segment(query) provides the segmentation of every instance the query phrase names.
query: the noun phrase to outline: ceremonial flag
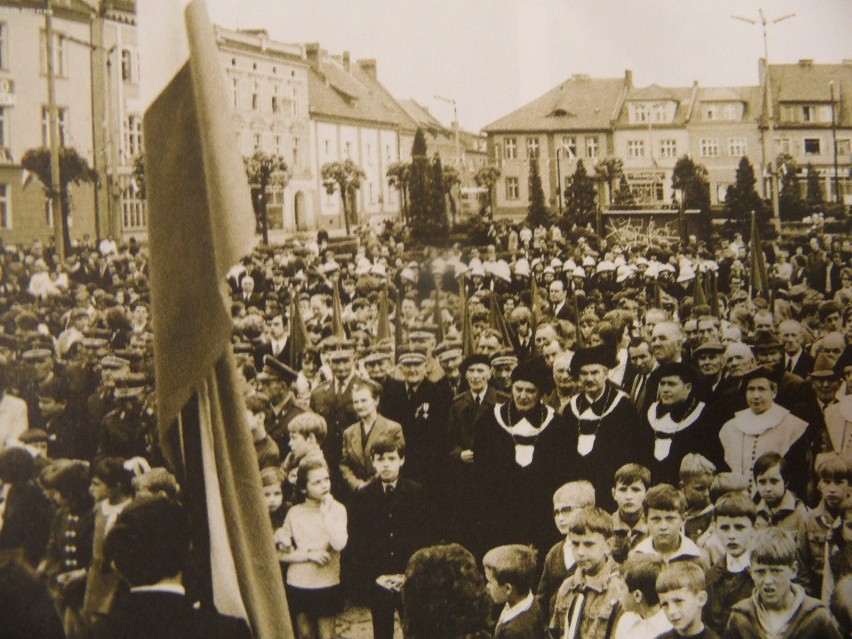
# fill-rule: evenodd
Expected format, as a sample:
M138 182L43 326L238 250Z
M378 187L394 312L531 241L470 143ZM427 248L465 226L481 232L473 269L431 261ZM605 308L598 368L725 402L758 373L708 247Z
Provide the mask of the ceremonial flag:
M751 211L751 226L750 249L749 261L750 265L750 277L751 287L754 293L764 298L765 300L770 301L770 286L763 248L755 213Z
M340 298L339 285L339 280L335 279L332 282L332 288L333 292L332 299L332 333L334 337L341 340L346 339L346 332L343 324L342 315L342 306Z
M392 338L389 316L389 304L387 286L385 284L380 294L378 308L378 317L376 337L379 342Z
M187 51L189 59L170 57L161 66L151 65L151 76L170 70L144 115L152 300L158 428L164 457L181 482L193 532L199 592L223 614L246 618L256 639L292 639L293 633L267 511L263 498L256 455L237 381L231 345L232 323L228 307L224 275L253 247L254 216L242 159L234 142L233 120L214 34L203 0L193 0L184 11L186 32L172 22L181 3L150 0L140 14L140 38L160 43L151 60L163 59L162 52Z
M437 326L436 333L437 344L445 340L444 332L443 317L440 304L440 291L436 290L435 295L433 313L434 322Z
M531 290L530 288L531 296L531 326L534 336L534 333L538 323L538 287L537 280L534 273L530 276L531 284Z
M712 315L721 319L721 311L720 302L718 294L718 286L717 273L710 271L708 274L710 285L710 298L709 302Z
M403 328L401 312L401 295L398 287L395 294L394 334L394 348L395 346L394 356L398 355L403 343Z
M707 305L707 297L703 285L705 274L700 271L695 273L693 292L693 306L703 305Z
M508 327L506 323L499 305L497 294L493 293L490 296L490 321L491 327L499 333L505 346L510 347L517 351L517 342L512 332Z
M308 342L307 330L302 316L298 296L298 294L295 289L291 291L290 306L290 337L288 346L287 363L290 367L296 370L300 370L302 364L301 359Z
M461 321L462 344L463 356L466 358L474 353L474 348L472 330L468 305L467 287L463 277L459 281L459 288L460 300L459 309Z

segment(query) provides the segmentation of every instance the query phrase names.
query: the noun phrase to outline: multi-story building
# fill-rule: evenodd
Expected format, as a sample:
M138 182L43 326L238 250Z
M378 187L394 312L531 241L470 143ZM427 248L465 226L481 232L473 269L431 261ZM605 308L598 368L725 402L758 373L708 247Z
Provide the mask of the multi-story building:
M583 75L575 75L528 104L483 128L488 137L490 154L501 170L494 201L496 215L523 214L528 206L530 161L538 161L544 193L555 209L560 205L562 194L580 159L591 174L599 159L614 154L613 124L632 85L632 75L628 70L624 78L598 79Z
M6 243L28 243L37 238L46 239L53 236L53 212L46 191L38 180L24 171L20 163L27 150L49 146L47 56L44 3L27 0L3 0L0 4L0 238ZM91 165L93 161L91 57L89 45L91 33L91 9L79 0L55 0L52 14L53 52L60 141L63 146L72 147ZM71 214L69 224L72 237L95 234L95 210L93 187L85 184L71 187Z
M289 180L284 187L273 185L268 189L267 220L271 240L279 239L282 233L315 229L318 192L310 119L308 67L303 46L272 41L265 30L237 31L216 27L217 42L234 113L234 121L239 147L243 156L250 156L257 150L282 157L289 170Z
M352 61L349 52L333 57L314 43L305 46L309 70L310 125L318 199L316 223L318 228L339 229L344 228L342 199L335 185L322 183L321 168L326 163L351 159L364 171L365 176L353 202L356 223L365 223L371 218L390 218L400 214L401 200L399 192L390 186L386 174L388 166L395 162L408 159L415 130L413 121L394 98L379 82L376 61L372 59Z
M770 89L773 103L774 129L773 140L767 144L773 159L782 153L791 155L798 166L803 185L808 163L813 166L822 181L824 197L828 201L837 201L837 185L841 199L852 205L852 180L850 174L852 163L852 101L848 96L852 95L852 60L844 60L842 64L814 64L813 60L801 60L796 64L770 64ZM765 74L761 63L760 68L761 86L765 88ZM761 134L769 134L762 121Z

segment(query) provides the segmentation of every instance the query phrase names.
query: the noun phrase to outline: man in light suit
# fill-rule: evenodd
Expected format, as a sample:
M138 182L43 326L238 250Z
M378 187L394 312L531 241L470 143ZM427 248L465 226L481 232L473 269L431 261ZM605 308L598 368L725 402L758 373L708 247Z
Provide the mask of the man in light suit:
M376 475L369 451L374 442L383 439L403 440L402 428L400 424L386 418L377 412L381 391L379 385L372 381L357 379L352 383L352 403L359 420L344 430L340 468L342 477L349 489L354 492L363 486Z
M10 441L14 442L22 433L28 429L28 410L27 403L22 399L6 394L6 365L0 361L0 451L4 450Z

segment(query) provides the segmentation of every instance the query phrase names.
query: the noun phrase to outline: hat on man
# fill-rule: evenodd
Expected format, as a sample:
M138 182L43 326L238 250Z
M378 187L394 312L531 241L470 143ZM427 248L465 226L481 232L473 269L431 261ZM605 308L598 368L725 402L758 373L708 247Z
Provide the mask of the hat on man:
M416 364L421 364L425 363L427 359L426 354L422 349L410 344L400 348L399 352L397 355L397 361L399 365Z
M380 345L373 345L368 349L363 361L366 364L373 364L388 360L391 356L391 353L386 349Z
M840 315L842 309L836 302L832 301L825 301L820 304L818 310L820 321L824 321L830 316L836 313L836 314Z
M326 356L330 362L331 361L353 358L355 354L355 344L352 340L339 339L334 342L330 349L326 351Z
M273 356L266 354L263 359L264 366L255 379L262 381L272 381L277 380L289 384L293 383L298 377L298 373L294 370Z
M131 364L129 360L113 355L107 355L100 360L100 365L102 369L115 370L119 370L125 368L129 368Z
M583 366L592 365L600 365L610 369L617 365L615 354L612 349L602 344L594 346L577 349L571 361L570 368L571 374L576 377Z
M675 376L681 379L685 383L695 385L697 375L695 369L687 364L682 362L668 362L660 365L655 374L660 379Z
M461 341L455 340L445 340L438 344L433 353L440 363L454 358L461 357L463 353Z
M487 355L480 353L475 353L464 359L460 365L459 369L462 376L466 374L468 367L475 365L483 365L490 368L491 360Z
M47 360L53 357L53 353L50 349L44 348L33 348L22 353L21 357L23 361L33 363Z
M529 262L524 258L520 258L522 259L517 260L514 267L514 271L515 275L522 277L530 277L530 266Z
M490 364L495 367L506 366L517 366L519 360L517 355L512 349L508 348L497 351L490 358Z
M542 358L534 357L519 364L512 372L511 378L512 382L516 382L521 381L533 384L543 393L548 391L553 385L552 371L546 364Z
M761 379L766 379L778 386L780 379L780 375L774 370L767 367L759 366L749 371L742 376L742 381L741 388L746 389L748 385L752 380Z
M409 339L412 341L424 341L435 337L437 333L437 325L433 324L422 324L409 330Z
M143 393L146 381L146 376L141 373L122 372L118 374L113 378L114 386L114 396L117 398L127 398L141 395Z
M764 330L759 330L755 336L752 345L752 352L765 352L783 349L783 345L774 334L772 331Z
M721 354L725 352L726 348L718 339L708 339L699 344L693 351L693 355L697 355L701 353L714 353Z

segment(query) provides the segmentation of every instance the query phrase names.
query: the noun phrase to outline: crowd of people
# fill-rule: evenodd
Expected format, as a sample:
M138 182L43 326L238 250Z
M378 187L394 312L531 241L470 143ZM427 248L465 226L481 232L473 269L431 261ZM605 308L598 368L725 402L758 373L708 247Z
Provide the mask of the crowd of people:
M738 234L725 238L676 240L504 224L491 226L486 246L410 247L396 227L366 228L341 241L318 238L259 247L228 273L235 357L260 473L271 528L295 632L300 639L334 638L335 617L349 604L369 607L375 639L391 639L397 612L408 638L469 637L603 639L674 637L852 637L852 243L848 236L783 237L760 246ZM188 541L181 489L160 451L156 421L148 258L144 246L83 238L62 265L42 242L0 250L0 603L0 636L69 637L151 636L155 608L190 636L249 637L248 627L200 606L185 573Z

